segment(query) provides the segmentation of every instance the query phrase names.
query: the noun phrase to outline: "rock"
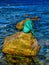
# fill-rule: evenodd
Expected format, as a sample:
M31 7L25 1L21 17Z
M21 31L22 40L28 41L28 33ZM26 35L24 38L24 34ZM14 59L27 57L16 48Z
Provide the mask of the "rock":
M5 55L6 53L6 56L9 61L14 63L19 62L29 62L30 63L31 62L33 57L34 57L38 54L40 47L38 44L37 40L33 37L31 33L26 33L28 34L21 32L16 32L16 33L10 36L6 37L5 41L2 48L2 51Z
M0 58L0 65L7 65L7 63L4 59Z
M49 61L49 54L47 54L49 53L45 54L46 60Z
M39 65L44 65L45 64L43 60L42 59L39 63Z
M48 62L46 63L45 64L45 65L49 65L49 62Z

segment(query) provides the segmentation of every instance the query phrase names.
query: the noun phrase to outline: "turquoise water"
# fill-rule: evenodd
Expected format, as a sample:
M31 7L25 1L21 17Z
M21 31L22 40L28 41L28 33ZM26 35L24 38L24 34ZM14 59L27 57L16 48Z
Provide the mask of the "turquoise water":
M41 19L38 21L34 21L34 25L35 35L37 39L39 44L41 45L41 49L38 55L39 58L41 62L40 63L44 62L43 63L43 65L49 65L49 59L46 58L49 58L49 6L47 5L33 5L19 6L12 6L8 5L6 6L0 6L0 59L4 57L2 57L3 55L1 51L2 47L5 37L15 33L16 31L17 33L17 29L15 27L16 23L26 18L27 18L27 16L24 15L27 14L31 14L29 17L31 17L37 16ZM6 65L3 63L1 64L0 62L0 65ZM42 64L41 63L41 65L42 65Z

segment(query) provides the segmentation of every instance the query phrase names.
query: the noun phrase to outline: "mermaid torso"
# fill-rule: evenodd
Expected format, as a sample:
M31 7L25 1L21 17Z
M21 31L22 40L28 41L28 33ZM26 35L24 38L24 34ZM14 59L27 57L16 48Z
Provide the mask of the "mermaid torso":
M34 36L34 31L32 23L32 20L28 19L30 20L26 20L26 22L24 24L23 32L26 33L31 32Z

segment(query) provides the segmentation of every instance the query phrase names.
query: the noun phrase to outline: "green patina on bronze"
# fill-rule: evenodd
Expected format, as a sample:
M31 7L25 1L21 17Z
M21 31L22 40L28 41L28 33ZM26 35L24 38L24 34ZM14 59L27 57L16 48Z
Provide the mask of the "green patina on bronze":
M33 27L32 23L33 25L33 21L29 19L30 20L26 20L26 22L24 24L23 32L26 33L31 32L34 36L34 31Z

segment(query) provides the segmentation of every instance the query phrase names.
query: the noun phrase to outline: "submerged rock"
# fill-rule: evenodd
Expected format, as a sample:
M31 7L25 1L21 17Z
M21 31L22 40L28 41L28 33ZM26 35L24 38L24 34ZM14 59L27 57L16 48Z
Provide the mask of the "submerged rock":
M20 62L28 62L26 63L30 62L29 63L32 61L32 57L33 58L38 54L40 47L38 44L37 40L33 37L31 33L26 33L20 32L16 32L16 33L10 36L6 37L6 38L3 45L2 50L3 53L6 54L7 59L11 62L15 63Z

